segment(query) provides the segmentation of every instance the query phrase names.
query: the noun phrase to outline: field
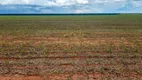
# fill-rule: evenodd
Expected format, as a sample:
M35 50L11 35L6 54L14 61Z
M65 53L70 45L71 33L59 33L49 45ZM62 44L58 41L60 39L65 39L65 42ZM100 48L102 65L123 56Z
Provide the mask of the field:
M142 14L120 14L118 15L91 15L81 16L77 15L71 16L56 15L52 16L0 16L0 80L142 80Z

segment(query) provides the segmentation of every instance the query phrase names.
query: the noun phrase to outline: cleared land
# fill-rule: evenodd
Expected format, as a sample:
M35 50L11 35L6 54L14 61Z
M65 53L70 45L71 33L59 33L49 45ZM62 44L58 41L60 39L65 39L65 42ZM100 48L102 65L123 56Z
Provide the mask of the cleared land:
M141 80L142 78L142 14L126 14L128 15L122 14L124 15L110 15L78 16L0 16L0 80L22 80L20 79L29 80Z

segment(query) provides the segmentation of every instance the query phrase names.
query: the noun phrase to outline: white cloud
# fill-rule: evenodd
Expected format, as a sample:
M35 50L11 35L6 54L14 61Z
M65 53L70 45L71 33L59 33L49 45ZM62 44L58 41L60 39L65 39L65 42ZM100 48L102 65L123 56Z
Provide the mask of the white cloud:
M123 8L123 7L127 6L132 5L132 7L130 6L130 9L133 7L133 9L138 8L139 11L141 7L142 9L142 0L0 0L0 4L4 5L15 4L27 4L38 5L46 7L52 7L62 9L67 8L66 10L70 9L69 11L71 10L77 13L81 13L94 12L112 12L119 9L119 8ZM43 12L45 11L47 10L43 10ZM127 4L129 3L129 5ZM55 10L54 8L53 10Z
M126 0L92 0L92 2L97 3L113 3L111 2L115 3L113 2L119 2L128 1Z
M82 4L88 4L88 0L76 0L77 3Z
M84 9L80 10L76 10L75 13L89 13L91 11L89 10Z
M33 0L1 0L0 0L0 4L28 4L31 3L29 2Z
M88 0L57 0L55 1L48 1L43 5L54 6L69 6L74 5L77 4L75 5L80 4L88 4Z
M139 7L142 6L142 0L138 0L140 1L132 1L132 2L135 7Z
M44 4L44 5L51 6L69 6L74 4L75 3L71 1L73 0L57 0L55 1L48 1L45 3Z
M0 0L0 4L32 4L41 5L54 6L64 6L78 4L88 4L88 0L54 0L56 1L50 0Z
M68 6L82 4L93 4L102 3L107 4L111 3L116 4L119 2L128 3L126 2L131 2L135 4L137 6L141 5L142 1L142 0L0 0L0 4L34 4L39 5L54 6Z

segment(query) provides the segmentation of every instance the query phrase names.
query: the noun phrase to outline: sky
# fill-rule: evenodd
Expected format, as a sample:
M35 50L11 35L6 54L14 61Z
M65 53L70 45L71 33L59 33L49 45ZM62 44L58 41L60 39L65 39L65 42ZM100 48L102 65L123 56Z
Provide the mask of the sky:
M0 14L18 14L35 13L142 13L142 0L0 0Z

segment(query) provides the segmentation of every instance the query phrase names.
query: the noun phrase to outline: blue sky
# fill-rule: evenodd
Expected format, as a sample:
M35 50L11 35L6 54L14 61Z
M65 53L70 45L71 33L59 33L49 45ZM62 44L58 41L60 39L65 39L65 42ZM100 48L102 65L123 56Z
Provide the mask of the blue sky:
M0 14L20 13L142 13L142 0L0 0Z

